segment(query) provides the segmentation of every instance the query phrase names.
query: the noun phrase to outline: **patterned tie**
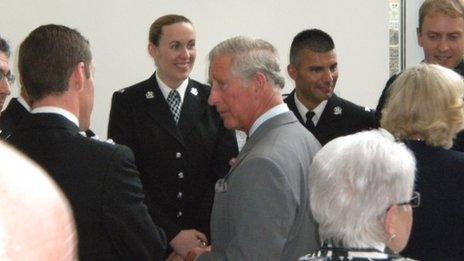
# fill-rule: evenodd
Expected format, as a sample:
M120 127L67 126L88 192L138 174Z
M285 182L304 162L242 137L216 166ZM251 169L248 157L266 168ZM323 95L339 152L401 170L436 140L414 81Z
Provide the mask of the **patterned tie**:
M181 99L180 94L176 91L178 90L171 90L167 98L167 102L169 106L173 116L176 123L177 124L179 120L180 116L180 111L181 107L180 105Z
M308 130L313 131L315 128L314 121L313 123L312 118L313 118L315 114L313 111L309 111L306 113L306 117L307 119L305 125L308 129Z

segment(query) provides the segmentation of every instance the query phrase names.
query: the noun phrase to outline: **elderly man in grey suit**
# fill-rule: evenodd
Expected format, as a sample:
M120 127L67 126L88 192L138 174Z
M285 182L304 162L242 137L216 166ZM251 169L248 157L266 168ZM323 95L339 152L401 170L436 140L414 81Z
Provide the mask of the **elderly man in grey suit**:
M246 131L248 139L230 171L225 177L217 182L211 221L211 234L212 246L208 248L195 248L188 254L188 260L296 260L300 254L317 247L315 228L309 205L308 175L313 156L320 147L318 142L299 122L283 101L280 90L284 85L284 80L281 75L275 48L265 40L235 37L218 44L209 54L210 65L209 72L210 82L212 86L209 103L216 106L227 128Z

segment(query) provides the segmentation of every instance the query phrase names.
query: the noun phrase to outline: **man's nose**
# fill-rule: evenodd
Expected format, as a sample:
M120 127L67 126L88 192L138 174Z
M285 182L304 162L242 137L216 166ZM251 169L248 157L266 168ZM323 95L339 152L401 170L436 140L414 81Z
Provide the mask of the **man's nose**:
M9 95L11 94L10 89L10 84L6 77L0 82L0 93L4 95Z
M448 50L449 50L449 44L447 39L445 38L443 38L439 43L438 49L442 52L444 52Z
M324 72L323 77L323 81L328 83L332 83L334 78L334 74L331 70L327 70L325 71Z

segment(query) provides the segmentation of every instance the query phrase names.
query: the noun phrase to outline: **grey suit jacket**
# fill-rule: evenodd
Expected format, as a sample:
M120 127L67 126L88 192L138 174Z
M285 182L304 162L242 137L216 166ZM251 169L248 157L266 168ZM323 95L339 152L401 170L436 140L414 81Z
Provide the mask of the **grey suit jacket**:
M212 252L202 254L197 260L295 260L307 252L318 248L316 236L316 226L310 211L308 181L308 177L313 156L320 148L320 143L298 121L292 112L286 112L270 119L265 122L252 134L237 158L237 162L225 178L219 180L216 184L216 191L211 220L211 226Z

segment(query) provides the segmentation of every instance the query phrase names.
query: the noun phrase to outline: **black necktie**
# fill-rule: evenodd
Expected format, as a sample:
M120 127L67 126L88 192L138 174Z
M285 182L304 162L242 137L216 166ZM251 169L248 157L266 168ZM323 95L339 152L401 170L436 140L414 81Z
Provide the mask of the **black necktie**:
M308 111L306 114L306 120L307 118L305 125L307 128L307 129L311 131L315 129L315 126L312 120L313 116L314 118L315 113L312 111Z

